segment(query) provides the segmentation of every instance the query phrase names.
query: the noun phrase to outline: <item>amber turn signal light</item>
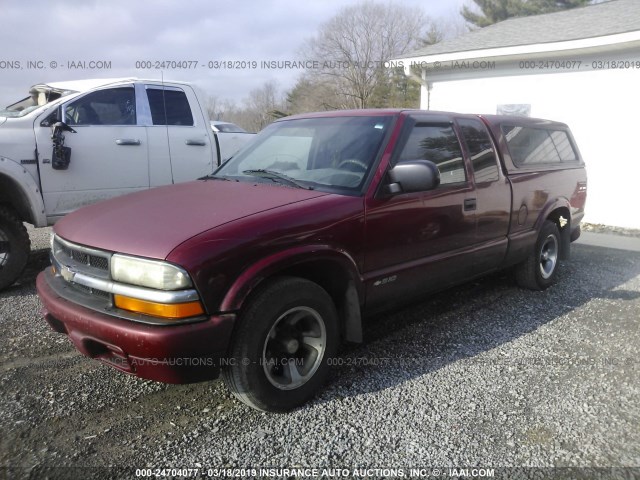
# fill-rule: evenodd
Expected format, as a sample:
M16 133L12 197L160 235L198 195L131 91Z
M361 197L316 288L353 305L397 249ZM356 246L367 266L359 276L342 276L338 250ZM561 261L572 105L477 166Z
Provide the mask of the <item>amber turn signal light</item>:
M157 317L174 319L187 318L203 314L204 310L198 301L184 303L170 304L159 303L142 300L120 295L114 295L114 305L119 308L130 311Z

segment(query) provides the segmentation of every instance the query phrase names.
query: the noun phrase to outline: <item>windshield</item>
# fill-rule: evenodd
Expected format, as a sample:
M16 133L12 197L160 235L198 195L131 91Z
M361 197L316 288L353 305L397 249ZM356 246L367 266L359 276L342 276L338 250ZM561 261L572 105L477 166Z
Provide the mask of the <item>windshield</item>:
M29 92L30 96L12 104L0 110L0 116L7 117L21 117L39 108L72 92L68 91L61 92L50 88L32 88Z
M254 181L280 183L284 185L294 185L328 191L357 191L361 189L376 159L384 138L391 125L393 116L357 116L355 117L336 117L301 119L277 122L263 130L253 142L217 170L215 175L241 181Z

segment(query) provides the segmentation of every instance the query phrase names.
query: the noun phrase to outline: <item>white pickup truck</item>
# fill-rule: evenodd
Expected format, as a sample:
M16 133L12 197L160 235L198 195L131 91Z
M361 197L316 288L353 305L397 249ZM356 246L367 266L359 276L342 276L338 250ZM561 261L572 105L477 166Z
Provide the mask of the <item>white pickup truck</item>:
M0 290L12 284L19 276L26 265L30 247L29 238L23 222L39 227L50 226L63 216L80 207L134 191L191 180L210 174L223 158L218 137L226 134L213 132L201 95L188 83L128 78L118 79L74 81L34 85L29 91L30 96L0 111Z

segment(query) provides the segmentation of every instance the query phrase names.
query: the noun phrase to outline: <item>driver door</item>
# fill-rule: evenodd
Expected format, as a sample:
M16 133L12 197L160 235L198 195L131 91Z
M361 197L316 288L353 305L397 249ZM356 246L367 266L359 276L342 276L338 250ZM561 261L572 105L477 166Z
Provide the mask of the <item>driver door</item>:
M466 200L471 196L473 189L464 159L461 146L451 120L447 117L435 122L434 117L423 117L416 115L406 121L397 152L392 159L391 166L414 160L429 160L436 164L440 173L440 185L433 190L389 195L377 195L367 200L366 210L367 248L365 264L366 274L367 308L374 310L427 292L444 288L470 276L473 264L472 248L475 242L475 220L474 211L468 208Z
M149 187L148 160L148 148L146 128L137 122L136 94L133 83L93 91L62 105L59 114L63 121L73 128L76 133L64 132L65 146L71 148L70 162L66 170L53 169L52 158L53 145L50 127L36 124L35 129L46 217L53 220L85 205Z

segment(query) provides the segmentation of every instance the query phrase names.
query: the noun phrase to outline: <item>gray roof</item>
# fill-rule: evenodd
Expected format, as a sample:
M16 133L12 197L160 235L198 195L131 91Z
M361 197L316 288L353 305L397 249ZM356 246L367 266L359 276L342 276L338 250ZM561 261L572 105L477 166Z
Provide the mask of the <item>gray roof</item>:
M466 51L566 41L597 37L634 31L640 31L640 0L613 0L592 5L548 14L513 18L470 32L454 39L429 46L401 56L400 58L408 58Z

